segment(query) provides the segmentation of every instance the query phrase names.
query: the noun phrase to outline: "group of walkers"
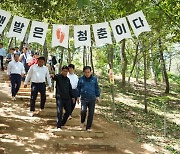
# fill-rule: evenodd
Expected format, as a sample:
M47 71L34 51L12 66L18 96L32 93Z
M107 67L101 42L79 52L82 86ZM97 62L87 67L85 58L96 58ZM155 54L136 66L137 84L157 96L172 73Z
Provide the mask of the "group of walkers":
M30 108L30 116L34 116L35 112L35 102L39 91L41 97L40 104L40 112L44 111L46 100L46 82L47 80L48 90L51 90L52 84L51 80L57 81L55 87L56 93L55 98L56 96L57 120L57 130L61 130L62 126L66 124L67 120L73 118L71 116L77 101L77 103L81 102L81 122L80 127L83 128L86 120L87 112L88 110L88 115L87 119L86 130L90 131L92 125L96 101L100 101L100 90L98 84L97 78L92 75L91 68L90 66L84 66L83 71L84 75L79 78L75 73L75 65L71 64L67 66L63 66L59 74L50 74L47 66L45 66L45 57L38 57L39 54L34 53L33 58L27 63L25 56L27 55L28 50L24 46L23 53L19 53L18 51L11 48L12 55L7 56L8 62L7 73L10 77L11 85L12 100L16 100L16 95L20 87L22 78L26 73L26 77L24 79L24 88L26 88L29 81L31 85ZM2 44L0 42L0 56L1 60L3 56L2 48ZM26 66L23 62L23 58L25 60ZM66 112L63 115L63 110ZM2 65L0 69L3 69Z
M16 97L15 97L20 87L21 83L21 81L24 81L25 79L25 73L26 75L30 67L38 62L39 53L37 52L32 51L31 45L28 49L26 46L23 46L22 51L20 51L18 47L12 48L9 49L9 53L6 54L6 52L4 48L2 43L0 43L0 56L1 66L1 70L4 71L4 60L6 61L7 67L7 73L10 79L11 83L10 83L12 95L12 100L16 100Z

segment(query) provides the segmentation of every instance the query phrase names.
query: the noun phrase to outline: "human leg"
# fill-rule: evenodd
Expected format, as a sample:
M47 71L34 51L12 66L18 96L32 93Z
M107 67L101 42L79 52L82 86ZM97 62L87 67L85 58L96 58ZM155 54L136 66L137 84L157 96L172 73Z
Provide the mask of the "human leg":
M38 93L38 84L34 83L32 83L31 86L31 92L30 105L30 111L35 111L35 103Z
M86 130L90 129L92 125L94 113L95 105L95 100L92 100L88 102L88 116L87 121Z

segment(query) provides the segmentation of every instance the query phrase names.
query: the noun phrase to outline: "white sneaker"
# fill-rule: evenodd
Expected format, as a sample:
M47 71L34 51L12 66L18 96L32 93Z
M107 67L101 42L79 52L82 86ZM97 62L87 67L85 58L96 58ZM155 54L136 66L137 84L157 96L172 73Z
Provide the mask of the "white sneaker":
M45 110L43 109L38 110L41 112Z
M61 128L57 128L57 131L62 131L62 129Z
M14 97L12 97L11 100L14 101L17 99Z
M88 132L89 132L93 131L90 129L85 130Z
M81 123L80 126L80 128L83 128L84 127L84 123Z
M72 118L71 114L68 119L69 120L73 119Z
M32 110L30 113L30 117L33 117L34 116L34 112Z

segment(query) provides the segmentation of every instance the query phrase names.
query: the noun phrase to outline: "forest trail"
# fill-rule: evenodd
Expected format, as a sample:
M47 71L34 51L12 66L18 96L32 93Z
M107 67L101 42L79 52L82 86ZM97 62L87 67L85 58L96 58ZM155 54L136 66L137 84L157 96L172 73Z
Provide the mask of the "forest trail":
M119 127L117 123L106 120L100 113L96 112L94 119L92 128L92 132L87 132L83 129L82 131L79 126L80 122L80 105L77 105L75 110L73 114L73 118L67 122L66 126L62 127L62 131L58 132L55 130L56 126L56 107L55 100L52 96L52 93L47 93L47 99L44 111L32 117L28 116L29 108L30 88L25 89L21 86L18 96L16 101L11 101L9 83L6 76L5 72L0 72L0 154L14 154L37 153L41 154L70 153L75 154L82 153L86 154L91 153L97 154L100 153L104 154L108 153L113 154L148 154L161 152L162 153L166 153L160 147L138 142L136 135L129 131ZM39 110L39 97L36 104L36 109Z

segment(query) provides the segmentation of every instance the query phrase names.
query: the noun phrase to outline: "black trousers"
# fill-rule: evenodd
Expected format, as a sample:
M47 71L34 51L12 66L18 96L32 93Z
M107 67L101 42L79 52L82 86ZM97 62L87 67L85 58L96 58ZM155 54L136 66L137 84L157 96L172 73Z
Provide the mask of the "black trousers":
M76 105L77 97L78 93L77 89L72 89L72 94L74 99L75 97L75 102L72 101L72 98L71 101L71 114L69 115L71 115Z
M1 70L4 70L3 61L3 56L0 56L1 66Z
M56 98L57 114L57 128L61 128L62 125L63 127L66 123L69 116L71 112L71 100L69 99L64 99ZM63 107L65 111L64 116L63 114Z
M94 113L95 107L95 101L97 100L93 99L91 100L81 100L81 123L84 123L86 119L87 109L88 107L88 116L87 121L86 130L91 128L93 120Z
M44 109L46 98L46 87L45 83L33 83L32 81L31 87L31 91L30 106L30 111L35 111L35 103L38 93L39 91L41 96L40 107L42 109Z
M19 90L21 83L21 75L19 74L10 74L11 86L11 92L13 97L15 97L17 93Z

